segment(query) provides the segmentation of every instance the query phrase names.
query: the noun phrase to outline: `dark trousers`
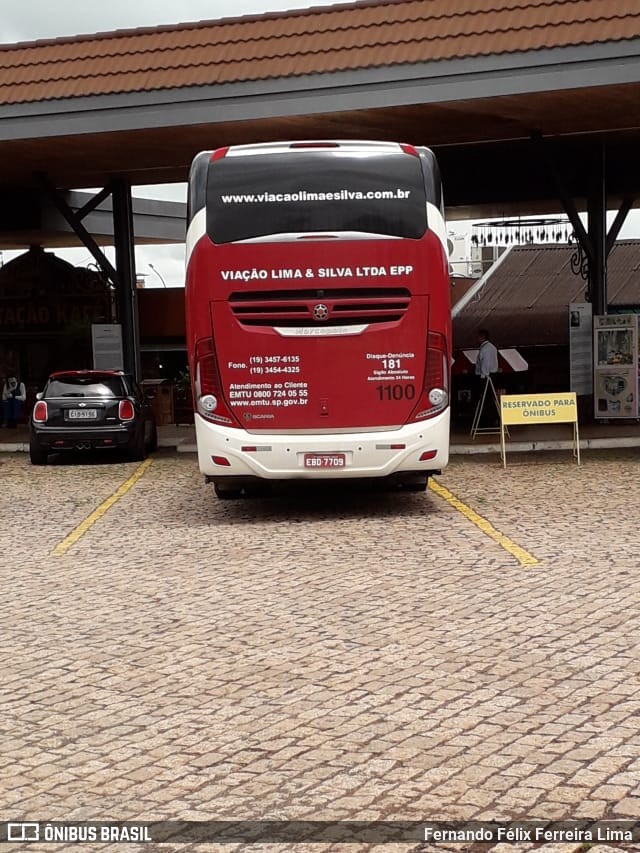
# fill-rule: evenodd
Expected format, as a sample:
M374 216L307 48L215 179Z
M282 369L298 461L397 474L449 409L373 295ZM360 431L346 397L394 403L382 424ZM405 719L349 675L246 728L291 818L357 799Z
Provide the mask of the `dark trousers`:
M9 427L15 427L17 421L20 416L22 408L22 401L15 398L10 398L3 401L3 419L5 424Z

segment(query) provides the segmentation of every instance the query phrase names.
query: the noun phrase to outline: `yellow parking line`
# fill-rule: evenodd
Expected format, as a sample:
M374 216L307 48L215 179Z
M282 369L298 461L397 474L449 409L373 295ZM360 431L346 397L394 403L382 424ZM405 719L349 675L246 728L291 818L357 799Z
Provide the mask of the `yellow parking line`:
M127 480L109 497L104 501L68 535L56 546L52 552L52 556L62 556L122 497L129 491L144 474L151 464L153 460L150 458L143 462Z
M429 482L429 488L461 513L484 533L496 542L514 557L523 566L532 566L540 564L538 559L494 528L490 522L461 501L447 489L430 477Z

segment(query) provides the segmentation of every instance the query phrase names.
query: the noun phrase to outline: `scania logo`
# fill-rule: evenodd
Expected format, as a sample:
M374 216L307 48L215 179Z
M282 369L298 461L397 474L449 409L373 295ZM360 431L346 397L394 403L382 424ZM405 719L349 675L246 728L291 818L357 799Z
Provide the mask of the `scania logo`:
M323 303L319 303L313 307L312 312L313 318L317 321L324 321L328 319L329 315L329 310L327 306Z

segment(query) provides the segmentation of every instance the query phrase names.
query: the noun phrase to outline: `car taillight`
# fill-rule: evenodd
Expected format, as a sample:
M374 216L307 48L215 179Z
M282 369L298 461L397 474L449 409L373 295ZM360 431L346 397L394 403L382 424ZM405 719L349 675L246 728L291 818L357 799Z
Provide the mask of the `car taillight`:
M119 404L118 416L121 421L128 421L133 420L135 416L135 412L133 404L130 400L122 400Z
M238 426L237 422L224 401L222 391L213 339L208 337L197 341L195 352L194 402L196 410L206 420L228 426Z
M445 335L430 331L428 338L423 390L412 419L419 420L434 416L445 409L449 403L449 368Z
M43 401L38 401L35 405L33 412L33 421L39 423L43 423L47 421L48 415L48 410L47 403Z

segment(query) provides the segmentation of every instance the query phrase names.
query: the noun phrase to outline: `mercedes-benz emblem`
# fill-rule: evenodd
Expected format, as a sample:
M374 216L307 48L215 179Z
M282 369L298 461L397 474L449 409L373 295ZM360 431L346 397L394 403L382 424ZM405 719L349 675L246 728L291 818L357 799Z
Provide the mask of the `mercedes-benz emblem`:
M324 321L328 319L329 315L329 310L327 306L323 303L319 303L313 307L312 313L313 317L316 321Z

